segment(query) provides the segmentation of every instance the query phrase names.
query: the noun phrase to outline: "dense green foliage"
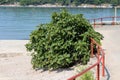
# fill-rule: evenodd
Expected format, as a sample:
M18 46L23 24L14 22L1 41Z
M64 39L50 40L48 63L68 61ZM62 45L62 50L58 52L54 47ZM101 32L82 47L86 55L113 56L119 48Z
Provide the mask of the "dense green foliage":
M87 4L93 4L97 5L100 4L107 3L115 5L119 5L120 4L120 0L0 0L0 4L15 4L13 3L18 2L22 5L35 5L46 4L50 3L48 4L56 4L57 3L63 5L74 5Z
M32 60L33 68L39 68L52 69L63 68L72 66L77 63L81 63L85 64L89 61L90 53L90 37L93 37L96 41L100 43L101 38L102 40L102 35L99 33L94 31L94 30L90 24L88 22L81 14L77 15L73 15L64 10L62 12L58 13L54 12L52 16L52 20L50 23L46 24L39 25L37 29L32 32L30 36L30 40L28 44L26 44L26 49L27 47L28 51L32 51Z
M16 0L0 0L0 4L13 4L18 1Z

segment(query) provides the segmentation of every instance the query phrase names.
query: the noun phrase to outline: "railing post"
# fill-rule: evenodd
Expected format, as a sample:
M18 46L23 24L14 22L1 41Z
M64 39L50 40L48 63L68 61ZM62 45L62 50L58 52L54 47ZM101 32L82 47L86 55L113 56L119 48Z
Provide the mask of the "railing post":
M97 68L97 76L96 80L100 80L100 65L98 63Z
M90 49L91 47L91 52L90 57L94 58L93 57L93 42L91 38L90 41L91 39Z
M102 63L102 75L104 78L105 74L105 56L103 54Z
M97 66L97 80L100 80L100 62ZM99 62L100 55L100 51L98 50L100 50L98 45L97 48L97 57Z
M112 17L112 25L115 25L114 19L116 18L114 17Z
M98 45L97 48L97 52L98 58L99 60L100 53L100 49Z

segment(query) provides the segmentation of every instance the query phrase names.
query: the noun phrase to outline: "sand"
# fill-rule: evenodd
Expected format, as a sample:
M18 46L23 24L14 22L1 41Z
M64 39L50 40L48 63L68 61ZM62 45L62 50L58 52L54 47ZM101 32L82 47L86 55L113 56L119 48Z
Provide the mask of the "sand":
M74 67L67 69L61 69L54 71L51 72L47 71L40 70L36 71L32 68L31 62L31 58L30 53L26 51L25 44L29 41L27 40L0 40L0 80L65 80L72 76L76 73L74 69ZM119 44L120 46L120 39L119 32L120 34L120 29L119 25L117 26L108 26L100 28L97 28L96 30L104 35L104 40L102 42L102 46L105 51L106 62L106 66L110 75L110 79L108 80L119 80L119 79L120 73L119 75L120 67L120 62L119 64L120 58L120 52L119 54L120 49ZM107 73L106 76L107 77L108 77Z
M45 71L41 70L35 71L32 67L31 62L31 58L30 53L26 51L25 44L29 41L27 40L0 40L0 80L65 80L70 77L74 75L75 73L74 69L73 68L65 69L61 69L54 71Z
M28 40L0 40L0 54L5 53L12 53L12 54L16 53L20 54L18 53L24 53L24 54L29 52L26 51L25 44L28 43Z

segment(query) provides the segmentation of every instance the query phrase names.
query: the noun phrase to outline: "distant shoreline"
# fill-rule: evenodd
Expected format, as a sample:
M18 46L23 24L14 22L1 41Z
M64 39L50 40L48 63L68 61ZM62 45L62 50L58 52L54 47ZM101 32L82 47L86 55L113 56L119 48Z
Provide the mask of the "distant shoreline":
M49 4L39 5L32 5L22 6L18 4L10 4L6 5L0 5L0 7L34 7L47 8L112 8L114 7L109 4L104 5L106 4L103 5L97 5L99 6L95 5L91 5L85 4L77 6L71 6L73 5L68 6L56 5ZM117 6L117 8L120 8L120 6Z

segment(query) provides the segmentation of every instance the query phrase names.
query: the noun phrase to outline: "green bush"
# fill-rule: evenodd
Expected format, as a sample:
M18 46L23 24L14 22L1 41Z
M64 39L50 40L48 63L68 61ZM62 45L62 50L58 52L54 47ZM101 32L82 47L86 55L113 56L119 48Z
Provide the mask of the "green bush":
M89 71L87 72L79 77L78 77L74 80L95 80L94 77L94 75L92 71ZM79 67L79 70L76 72L80 72L86 69L85 68L85 67Z
M82 77L78 80L95 80L92 72L90 71L88 71L88 72L81 76Z
M33 68L37 69L38 68L51 69L64 68L72 66L75 64L80 63L86 64L89 60L90 54L90 37L94 38L98 43L102 39L102 35L99 33L94 31L94 30L88 21L84 18L82 14L74 15L73 15L69 13L65 10L61 11L63 12L58 13L54 12L52 16L52 20L51 22L47 24L43 24L39 25L37 29L32 32L30 36L30 40L28 44L26 44L26 47L28 51L32 51L32 61Z

